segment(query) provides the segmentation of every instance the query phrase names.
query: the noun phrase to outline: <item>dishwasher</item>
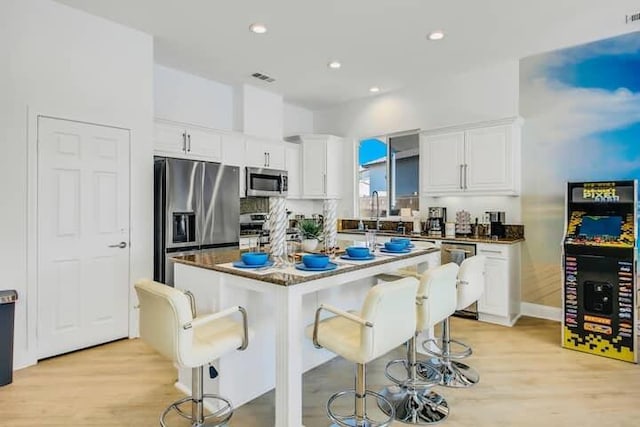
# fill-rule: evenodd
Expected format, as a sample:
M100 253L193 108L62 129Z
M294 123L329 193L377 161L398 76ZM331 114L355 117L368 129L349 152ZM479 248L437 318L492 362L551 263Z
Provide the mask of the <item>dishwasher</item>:
M463 243L443 242L441 246L441 264L446 264L450 262L453 262L459 265L464 259L476 255L476 244ZM477 302L476 302L461 310L457 310L454 314L454 316L470 319L478 320L478 315Z

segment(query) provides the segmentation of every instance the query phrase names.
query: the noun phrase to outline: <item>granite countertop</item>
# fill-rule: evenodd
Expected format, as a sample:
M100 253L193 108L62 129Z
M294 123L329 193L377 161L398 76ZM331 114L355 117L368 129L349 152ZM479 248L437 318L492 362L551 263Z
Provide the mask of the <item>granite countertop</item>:
M365 262L361 264L349 263L342 263L338 257L335 262L339 263L339 268L334 270L302 275L288 273L274 268L262 273L239 269L223 265L239 260L241 251L236 249L203 252L196 254L172 257L175 262L202 268L226 273L283 286L289 286L374 266L380 265L402 259L406 259L439 251L438 247L426 249L415 249L408 254L379 257L375 260ZM350 245L354 242L342 240L338 242L340 249Z
M422 241L430 241L437 240L446 241L493 244L513 244L525 241L524 237L518 238L501 238L496 240L484 237L480 238L466 237L456 237L452 238L448 237L437 237L420 234L421 235L411 234L403 234L385 231L378 231L377 236L402 237L410 238L411 240ZM357 234L365 234L365 231L356 229L345 229L338 231L338 233Z

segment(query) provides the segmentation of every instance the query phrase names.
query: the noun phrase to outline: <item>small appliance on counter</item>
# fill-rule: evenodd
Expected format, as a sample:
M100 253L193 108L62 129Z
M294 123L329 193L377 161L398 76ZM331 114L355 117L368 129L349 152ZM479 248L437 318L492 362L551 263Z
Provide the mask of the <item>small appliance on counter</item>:
M488 211L485 213L488 217L488 221L490 225L490 236L495 236L498 238L506 238L505 215L505 211Z
M427 221L425 225L427 234L429 236L438 237L442 237L444 233L445 229L446 217L446 207L430 207L428 210L428 217Z
M273 196L278 197L286 197L288 192L288 172L285 170L279 170L262 168L246 167L246 197L254 196L269 197Z
M456 212L455 234L460 235L471 235L471 216L469 212L463 210Z

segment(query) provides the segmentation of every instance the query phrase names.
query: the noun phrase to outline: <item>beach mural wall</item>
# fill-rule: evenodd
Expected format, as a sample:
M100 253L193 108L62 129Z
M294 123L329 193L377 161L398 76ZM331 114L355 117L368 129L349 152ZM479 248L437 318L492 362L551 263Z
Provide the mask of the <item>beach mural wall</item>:
M526 236L522 264L522 281L523 301L560 308L561 300L561 267L560 260L564 218L564 192L568 181L640 179L640 31L621 36L549 53L523 58L520 63L520 113L524 119L522 151L523 169L522 205Z

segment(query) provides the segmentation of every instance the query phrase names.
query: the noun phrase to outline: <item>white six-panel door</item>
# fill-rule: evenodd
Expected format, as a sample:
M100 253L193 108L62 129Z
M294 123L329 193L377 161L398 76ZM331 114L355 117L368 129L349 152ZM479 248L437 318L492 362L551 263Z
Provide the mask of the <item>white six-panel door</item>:
M129 132L121 129L62 120L39 117L38 123L38 359L83 348L128 336L129 278Z

